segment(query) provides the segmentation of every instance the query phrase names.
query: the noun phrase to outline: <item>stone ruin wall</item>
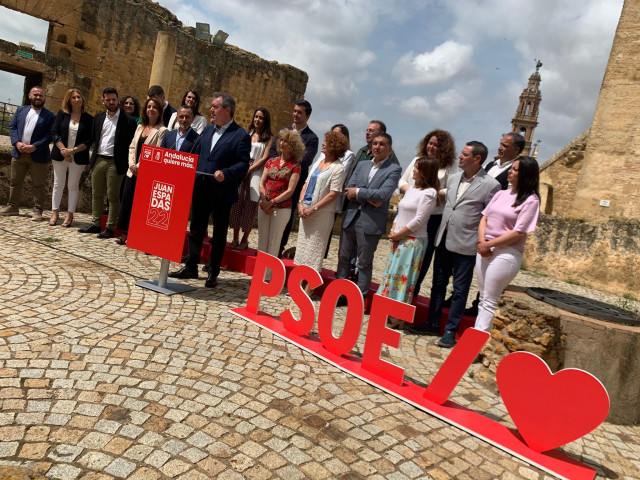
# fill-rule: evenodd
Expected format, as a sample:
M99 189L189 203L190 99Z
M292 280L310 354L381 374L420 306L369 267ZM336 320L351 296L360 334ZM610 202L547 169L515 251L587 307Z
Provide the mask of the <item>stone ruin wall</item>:
M574 204L590 136L590 130L586 130L563 149L542 165L540 174L542 203L542 210L536 231L528 238L524 256L524 263L527 269L564 281L568 280L619 295L630 294L640 298L640 279L637 274L640 270L640 220L613 217L605 221L575 216Z
M566 215L569 211L574 198L578 179L584 156L589 129L587 130L562 149L540 167L540 176L542 203L541 210L547 214L560 215Z
M100 100L103 87L115 86L121 94L133 94L142 102L149 86L158 33L162 32L176 39L176 53L171 74L170 86L163 85L168 100L173 106L177 106L187 88L196 88L201 94L201 112L208 116L208 106L215 91L227 91L237 99L236 121L246 128L250 122L253 111L260 106L268 108L272 114L273 130L290 123L293 104L304 97L308 77L306 73L293 67L264 60L255 55L228 44L220 47L195 38L195 29L183 26L173 14L150 0L61 0L46 2L35 0L0 0L0 5L50 22L46 52L34 52L33 60L18 57L15 46L7 42L0 42L0 68L17 73L26 74L33 72L41 74L47 95L47 106L54 112L58 110L65 92L71 86L80 87L87 99L87 110L94 114L104 109Z

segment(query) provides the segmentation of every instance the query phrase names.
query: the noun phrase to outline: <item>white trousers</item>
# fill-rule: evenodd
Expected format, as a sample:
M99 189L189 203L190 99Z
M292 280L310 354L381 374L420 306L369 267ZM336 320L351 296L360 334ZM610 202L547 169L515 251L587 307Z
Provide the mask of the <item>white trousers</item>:
M258 208L258 230L259 234L258 245L259 250L274 256L278 255L283 233L287 223L291 215L291 208L275 208L273 215L266 215L261 208Z
M67 162L66 160L58 161L52 161L54 172L54 178L52 196L52 210L59 210L62 197L68 172L68 212L75 213L76 208L79 196L79 184L81 176L87 165L78 165L74 162Z
M496 247L490 257L483 257L478 254L476 260L476 272L479 295L478 314L474 328L489 332L496 311L498 307L498 300L503 291L516 276L520 268L522 260L522 253L513 247L508 246L504 247Z

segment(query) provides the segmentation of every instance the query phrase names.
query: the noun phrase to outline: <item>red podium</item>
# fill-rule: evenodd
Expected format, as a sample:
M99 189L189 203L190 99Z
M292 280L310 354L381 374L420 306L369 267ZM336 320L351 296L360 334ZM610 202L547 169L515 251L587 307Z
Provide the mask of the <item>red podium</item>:
M197 155L147 145L143 145L140 157L138 175L127 242L128 247L162 258L161 268L159 278L136 282L135 285L169 295L195 290L194 287L167 280L170 260L180 264L183 245L184 235L187 225L192 193L198 158Z

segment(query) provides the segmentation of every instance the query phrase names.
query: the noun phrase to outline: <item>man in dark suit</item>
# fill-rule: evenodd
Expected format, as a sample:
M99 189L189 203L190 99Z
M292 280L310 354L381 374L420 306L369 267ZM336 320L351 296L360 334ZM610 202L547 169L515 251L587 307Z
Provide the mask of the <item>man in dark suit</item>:
M200 137L191 127L194 117L193 109L187 105L183 105L178 109L177 118L179 127L178 129L167 132L163 138L160 147L190 153L194 151L197 139Z
M510 132L503 136L498 148L498 154L495 160L488 163L484 168L488 175L496 179L500 183L502 191L508 188L508 173L515 160L520 154L526 145L526 141L524 137L518 133Z
M164 126L168 127L169 122L173 113L177 111L172 107L165 98L165 93L163 89L160 85L152 85L148 91L148 97L156 99L163 107L163 113L162 117Z
M88 227L79 229L79 233L97 233L98 238L112 238L120 205L119 195L122 179L128 168L128 158L129 148L137 127L136 121L119 108L118 94L116 88L108 87L103 90L102 102L105 107L106 111L96 115L93 120L92 137L94 147L90 163L92 187L92 223ZM109 201L108 220L104 231L100 231L104 202L105 190Z
M449 279L453 276L453 294L444 336L437 341L436 345L446 348L455 347L455 338L466 304L476 261L477 232L483 211L500 187L499 183L482 169L482 165L488 154L486 146L480 142L472 141L466 144L459 158L459 166L462 172L450 177L447 185L446 202L441 225L438 230L435 242L434 272L431 293L428 322L423 325L408 329L413 333L438 335L438 327Z
M198 278L198 266L203 239L207 231L209 217L213 215L213 232L211 240L211 251L208 276L204 287L212 288L216 286L225 247L231 207L238 199L238 185L248 172L250 158L251 140L247 132L233 120L236 106L235 98L226 93L214 93L210 111L212 124L206 127L196 143L195 153L199 155L197 170L192 199L192 212L189 239L189 253L184 266L179 270L170 274L171 278Z
M317 135L310 129L307 123L312 111L312 106L307 100L300 100L295 104L293 112L293 124L284 128L297 131L300 135L305 147L305 153L300 162L301 169L300 178L293 193L291 198L294 206L298 203L301 190L308 176L309 170L317 153L319 142ZM290 217L283 233L278 257L281 257L288 241L295 213L297 209L292 207ZM278 140L276 139L272 144L268 158L278 157L277 148Z
M343 219L339 250L339 261L337 271L337 278L348 278L353 252L357 252L357 266L359 271L358 286L365 298L369 290L371 282L374 255L381 235L386 232L389 203L402 172L401 167L390 160L392 148L392 137L385 133L381 133L373 139L372 146L373 160L366 162L360 162L356 167L346 187L345 196L348 200Z
M48 176L50 159L50 152L49 145L51 141L50 131L55 117L52 112L44 108L45 98L44 90L39 86L35 86L30 91L28 97L31 105L19 107L13 116L9 125L10 139L13 146L12 153L10 187L9 200L7 206L0 210L0 215L7 216L19 215L19 204L21 200L24 181L27 171L31 174L34 205L32 212L32 220L41 222L45 193L45 184Z

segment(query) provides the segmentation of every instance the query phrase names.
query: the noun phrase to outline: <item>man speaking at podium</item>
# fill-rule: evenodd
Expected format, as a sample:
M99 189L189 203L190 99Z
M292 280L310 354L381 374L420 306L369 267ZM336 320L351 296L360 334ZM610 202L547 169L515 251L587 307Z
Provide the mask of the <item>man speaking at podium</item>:
M198 266L203 240L206 235L209 217L213 215L213 232L211 240L211 251L208 276L204 287L211 288L216 286L225 247L231 207L238 199L238 185L249 169L251 137L233 119L236 106L235 100L229 93L214 93L210 111L212 124L205 128L195 146L194 153L199 155L198 163L192 199L192 214L189 238L189 251L185 265L179 270L170 274L170 277L179 279L198 278Z

